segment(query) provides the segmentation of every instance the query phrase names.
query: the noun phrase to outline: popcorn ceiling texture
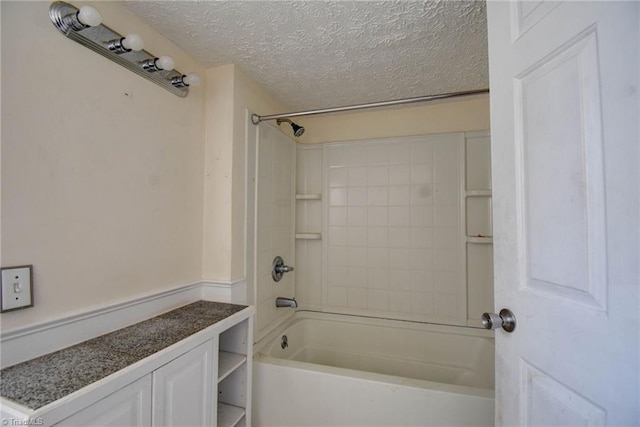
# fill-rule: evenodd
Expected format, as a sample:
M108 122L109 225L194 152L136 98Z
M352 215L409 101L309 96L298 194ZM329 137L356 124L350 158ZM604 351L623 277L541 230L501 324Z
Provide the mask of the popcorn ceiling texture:
M313 109L482 88L488 88L488 62L485 1L390 1L205 1L185 2L163 1L127 1L126 5L130 10L207 66L215 66L233 63L277 99L294 110Z

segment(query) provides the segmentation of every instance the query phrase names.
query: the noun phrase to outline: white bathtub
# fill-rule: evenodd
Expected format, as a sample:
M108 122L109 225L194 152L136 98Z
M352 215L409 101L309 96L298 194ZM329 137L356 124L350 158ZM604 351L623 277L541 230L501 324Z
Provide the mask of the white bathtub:
M494 425L494 348L493 333L485 330L312 312L298 311L295 316L255 346L254 369L253 425L258 426L485 426ZM287 335L288 348L281 348L282 335Z

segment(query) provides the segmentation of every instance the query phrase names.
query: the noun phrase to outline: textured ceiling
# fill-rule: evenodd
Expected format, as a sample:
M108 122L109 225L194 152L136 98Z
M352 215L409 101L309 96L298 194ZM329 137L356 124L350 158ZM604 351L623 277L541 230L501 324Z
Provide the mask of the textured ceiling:
M481 1L317 1L127 1L127 7L151 26L208 66L233 63L276 98L293 110L313 109L483 88L488 88L488 62L485 2Z

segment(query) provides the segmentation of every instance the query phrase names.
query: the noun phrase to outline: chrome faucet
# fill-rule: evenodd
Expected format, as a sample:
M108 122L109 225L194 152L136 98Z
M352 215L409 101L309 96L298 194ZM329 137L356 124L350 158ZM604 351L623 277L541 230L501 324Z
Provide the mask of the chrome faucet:
M295 299L295 298L276 297L276 307L284 307L297 308L297 303Z

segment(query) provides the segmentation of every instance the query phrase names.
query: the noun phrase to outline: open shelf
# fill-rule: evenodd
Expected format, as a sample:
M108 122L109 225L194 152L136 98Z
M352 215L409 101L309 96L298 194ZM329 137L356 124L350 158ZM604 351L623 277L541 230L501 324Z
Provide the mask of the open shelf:
M251 400L248 392L251 379L251 330L249 322L245 320L238 323L220 334L219 338L218 359L218 385L217 390L218 412L218 420L217 425L223 427L244 427L251 412L250 410Z
M219 351L218 376L218 382L223 380L237 368L243 364L246 360L246 356L239 354L223 351Z
M492 244L493 242L493 238L488 236L486 237L473 237L467 236L466 240L468 243L485 244Z
M321 193L299 193L295 195L296 200L321 200L322 196Z
M468 197L491 197L492 195L492 190L467 190L465 195Z
M318 240L322 239L322 234L320 233L296 233L295 236L296 239L307 240Z
M232 427L236 425L245 415L245 409L243 408L218 402L217 409L218 407L217 416L217 423L218 427Z

